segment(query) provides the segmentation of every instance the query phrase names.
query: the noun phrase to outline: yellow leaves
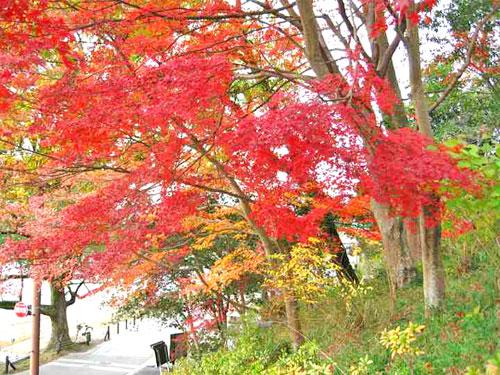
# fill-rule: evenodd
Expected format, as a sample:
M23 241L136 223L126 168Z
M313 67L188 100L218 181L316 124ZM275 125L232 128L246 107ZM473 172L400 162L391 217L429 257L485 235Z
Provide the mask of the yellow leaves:
M356 300L358 301L369 293L373 288L364 284L363 281L357 285L350 283L345 283L344 288L340 289L340 293L348 311L351 311L354 305Z
M391 353L391 358L393 359L397 356L418 356L424 353L412 344L416 341L418 335L423 332L426 326L409 322L408 326L404 330L399 326L391 330L384 330L380 336L380 342L386 349L390 349Z
M30 195L30 193L25 187L21 186L15 186L5 191L3 198L7 201L19 202L23 202L27 201L27 200Z
M253 274L259 274L265 260L263 256L248 248L238 248L224 257L216 261L210 269L203 274L198 273L198 278L191 279L190 283L184 287L183 292L186 295L202 293L206 294L217 293L230 286L232 283L242 281L247 277Z
M200 216L196 216L192 215L194 216L189 216L182 219L182 224L185 229L188 230L194 229L202 225L203 225L204 221Z
M195 271L190 281L183 289L184 294L213 293L219 293L236 282L242 281L252 274L259 274L265 258L257 253L248 245L248 241L254 234L236 207L220 207L211 211L202 211L192 216L185 218L182 223L184 228L192 234L190 249L196 252L206 251L211 255L213 251L220 256L221 252L226 255L219 259L207 269ZM224 248L226 241L218 241L222 238L230 239L229 248Z
M366 375L370 374L370 367L373 363L373 362L368 356L368 355L363 356L365 357L360 358L357 364L353 365L350 366L349 370L349 374L352 375Z
M308 241L311 245L318 245L323 241L319 238L315 237L310 237L309 236Z
M359 246L353 246L352 250L351 248L352 254L353 256L357 256L362 254L363 253L363 249Z
M303 194L285 193L285 195L288 199L289 204L290 204L298 208L304 208L311 207L314 203L314 197L309 195Z
M334 276L334 272L337 268L332 259L331 255L324 253L321 247L321 241L315 238L311 238L307 244L301 243L297 244L292 247L288 256L284 254L279 254L273 255L271 260L268 265L266 284L272 288L276 288L290 294L294 294L296 298L300 299L309 303L315 303L319 298L325 294L327 286L335 284L336 280Z
M213 246L214 242L220 235L231 234L237 240L243 241L248 239L248 236L253 234L246 221L239 219L240 213L235 208L227 207L222 207L210 213L201 213L195 216L184 218L183 225L187 230L196 231L197 235L191 247L195 250L201 250L209 248Z
M260 269L264 261L264 257L249 249L245 248L239 248L215 262L210 271L209 274L205 279L205 283L208 290L213 291L219 291L228 286L233 282L241 280L248 275L260 273Z
M156 215L153 213L148 213L145 218L145 219L148 223L152 223L156 221Z
M242 221L237 222L223 221L208 222L204 227L205 235L203 236L198 236L192 246L193 250L202 250L213 246L213 244L217 237L223 234L234 234L236 238L241 240L247 238L249 230L247 223Z

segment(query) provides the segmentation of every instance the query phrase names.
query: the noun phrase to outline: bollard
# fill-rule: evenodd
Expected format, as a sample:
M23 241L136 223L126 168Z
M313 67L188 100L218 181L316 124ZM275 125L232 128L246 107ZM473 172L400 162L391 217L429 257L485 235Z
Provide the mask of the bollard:
M126 318L125 323L125 329L128 330L128 321Z
M105 333L104 341L109 341L110 339L110 327L108 324L107 328L106 335Z
M121 323L117 322L117 334L121 333L120 332L120 324Z

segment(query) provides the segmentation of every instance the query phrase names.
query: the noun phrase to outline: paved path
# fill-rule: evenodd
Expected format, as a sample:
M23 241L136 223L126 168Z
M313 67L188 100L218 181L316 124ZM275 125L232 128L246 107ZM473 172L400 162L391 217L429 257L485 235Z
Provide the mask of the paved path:
M129 331L121 332L120 335L114 335L110 341L102 343L92 350L82 353L73 353L41 366L39 375L154 375L158 375L160 371L155 368L155 362L153 350L150 348L150 344L160 340L167 341L169 336L168 330L161 330L158 326L145 322L141 322L141 328L137 331ZM28 373L21 373L24 375Z

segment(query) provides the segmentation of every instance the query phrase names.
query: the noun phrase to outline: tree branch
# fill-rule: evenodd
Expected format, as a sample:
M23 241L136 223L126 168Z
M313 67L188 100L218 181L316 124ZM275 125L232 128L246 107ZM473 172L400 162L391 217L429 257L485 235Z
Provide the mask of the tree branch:
M489 13L478 23L476 28L470 39L469 45L467 49L465 61L459 69L452 80L444 91L434 104L429 107L429 113L432 113L435 109L439 107L449 95L457 85L459 80L470 64L472 59L472 55L474 51L477 41L480 32L491 17L495 14L499 6L497 2L493 7L492 11Z
M401 42L401 38L399 34L396 34L396 35L382 57L377 67L377 72L381 77L385 77L386 74L390 64L392 58L400 42Z
M66 307L73 305L76 301L78 292L80 288L84 285L85 281L81 281L77 286L75 290L73 292L71 289L70 285L67 286L70 296L70 299L66 301Z

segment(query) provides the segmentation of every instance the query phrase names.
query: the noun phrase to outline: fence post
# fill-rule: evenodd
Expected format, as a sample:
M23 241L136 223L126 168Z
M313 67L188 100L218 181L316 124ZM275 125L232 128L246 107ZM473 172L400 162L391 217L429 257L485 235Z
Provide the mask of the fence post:
M104 341L109 341L110 339L110 327L108 324L107 328L106 335L105 333Z
M9 356L6 356L5 363L5 373L8 374L9 372L9 367L10 367L14 370L16 370L16 368L12 362L10 361Z

